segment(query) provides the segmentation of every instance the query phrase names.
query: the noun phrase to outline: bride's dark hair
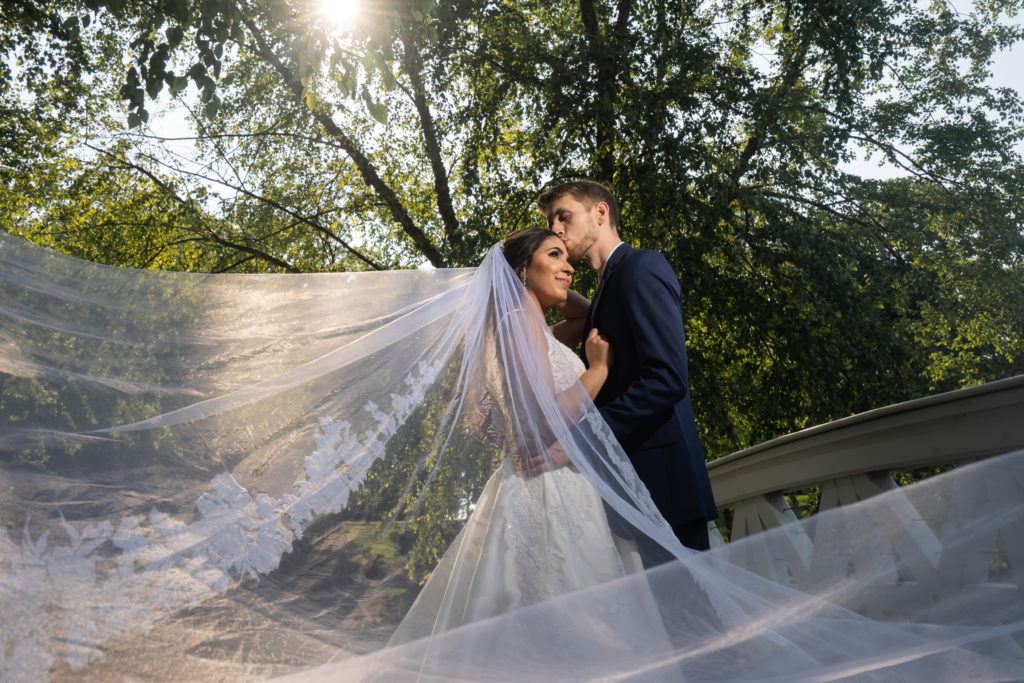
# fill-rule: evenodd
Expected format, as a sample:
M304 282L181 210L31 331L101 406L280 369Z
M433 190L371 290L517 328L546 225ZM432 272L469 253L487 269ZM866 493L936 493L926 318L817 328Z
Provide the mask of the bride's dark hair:
M551 237L558 237L553 231L545 228L530 228L513 232L508 235L503 244L503 253L506 260L517 275L521 274L522 270L530 265L534 253L544 241Z

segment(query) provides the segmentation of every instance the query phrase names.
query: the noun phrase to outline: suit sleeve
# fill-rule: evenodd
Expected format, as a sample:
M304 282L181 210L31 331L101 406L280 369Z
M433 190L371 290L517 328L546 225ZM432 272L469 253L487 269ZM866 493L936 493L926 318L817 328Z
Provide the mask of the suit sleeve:
M641 251L623 265L621 292L624 305L622 311L632 332L638 356L638 370L635 378L621 394L599 410L620 442L625 444L638 441L662 424L675 411L675 404L687 394L687 364L682 316L681 290L677 277L665 259L656 251Z

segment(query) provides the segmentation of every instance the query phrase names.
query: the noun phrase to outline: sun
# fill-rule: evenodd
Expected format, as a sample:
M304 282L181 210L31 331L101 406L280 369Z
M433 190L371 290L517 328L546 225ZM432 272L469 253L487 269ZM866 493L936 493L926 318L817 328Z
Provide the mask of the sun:
M322 13L326 18L338 27L354 24L359 17L359 0L319 0Z

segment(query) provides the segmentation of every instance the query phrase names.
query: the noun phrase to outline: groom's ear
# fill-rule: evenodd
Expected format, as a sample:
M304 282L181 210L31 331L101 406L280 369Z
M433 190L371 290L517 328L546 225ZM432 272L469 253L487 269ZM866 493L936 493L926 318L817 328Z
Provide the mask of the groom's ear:
M605 202L597 202L594 206L598 222L601 225L607 224L609 220L609 205Z

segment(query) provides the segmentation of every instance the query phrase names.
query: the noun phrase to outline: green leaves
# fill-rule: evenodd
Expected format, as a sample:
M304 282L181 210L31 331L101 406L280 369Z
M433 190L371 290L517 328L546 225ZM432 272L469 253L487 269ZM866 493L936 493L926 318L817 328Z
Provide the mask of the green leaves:
M363 88L360 94L367 109L375 120L381 124L387 124L387 110L382 104L375 100L370 92L367 88Z
M170 48L173 49L177 48L181 43L184 37L184 29L179 25L173 25L167 28L166 33L167 42Z
M841 3L729 0L711 9L701 2L450 2L403 0L365 14L360 26L331 27L308 4L263 0L250 6L183 0L146 5L95 0L51 16L43 4L25 25L26 35L67 32L64 60L51 64L52 49L23 71L36 108L6 115L12 129L24 130L8 156L13 160L63 153L36 150L28 121L50 120L48 106L74 113L88 91L80 74L91 68L118 87L132 128L147 122L147 105L167 93L186 99L197 88L198 164L213 181L146 160L140 141L123 137L122 122L104 121L104 135L123 140L125 158L140 162L121 182L145 178L145 195L176 196L192 213L124 237L141 251L182 240L194 256L152 261L202 269L333 269L412 266L426 261L473 266L489 245L512 230L542 223L532 204L544 186L567 178L594 177L611 185L623 210L622 236L636 245L663 251L684 285L694 398L708 451L715 456L798 428L925 393L1024 371L1020 225L1024 172L1016 149L1024 129L1024 107L1017 93L988 89L985 74L993 53L1022 38L1021 26L1004 20L1013 3L986 2L969 15L890 0ZM907 177L883 181L857 178L844 165L857 144L907 169ZM71 239L69 251L131 263L130 251L102 241L83 249ZM123 209L114 187L96 186L96 202ZM591 291L597 278L584 267L576 273L577 288ZM208 182L228 184L219 198L200 189ZM439 535L444 537L443 520L420 520ZM168 210L154 202L132 212ZM44 183L57 198L68 189Z
M138 71L134 65L128 70L125 82L120 91L121 97L129 101L131 108L138 110L144 110L144 95L141 86ZM133 112L137 121L143 120L140 114ZM130 124L132 128L135 126Z

